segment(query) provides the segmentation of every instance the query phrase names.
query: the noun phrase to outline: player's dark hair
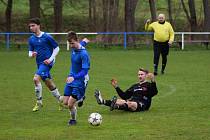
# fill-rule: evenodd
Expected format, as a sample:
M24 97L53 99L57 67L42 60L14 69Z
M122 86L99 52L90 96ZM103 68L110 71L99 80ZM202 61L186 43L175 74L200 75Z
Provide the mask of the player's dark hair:
M146 73L147 75L149 72L149 71L143 68L139 68L139 71L142 71Z
M73 31L69 31L67 35L67 40L70 41L73 39L73 40L77 41L78 39L78 38L77 34Z
M37 17L29 19L29 23L34 23L38 25L42 24L41 23L39 18Z

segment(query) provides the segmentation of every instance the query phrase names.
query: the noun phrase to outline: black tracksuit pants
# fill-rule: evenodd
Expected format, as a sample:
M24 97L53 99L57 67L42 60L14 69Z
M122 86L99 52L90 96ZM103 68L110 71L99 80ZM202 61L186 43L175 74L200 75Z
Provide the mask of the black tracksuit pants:
M167 62L167 56L169 53L169 46L168 41L164 42L159 42L154 40L154 48L153 46L154 52L154 56L153 60L154 64L154 72L157 72L158 70L158 66L160 55L162 56L162 67L161 71L164 72Z

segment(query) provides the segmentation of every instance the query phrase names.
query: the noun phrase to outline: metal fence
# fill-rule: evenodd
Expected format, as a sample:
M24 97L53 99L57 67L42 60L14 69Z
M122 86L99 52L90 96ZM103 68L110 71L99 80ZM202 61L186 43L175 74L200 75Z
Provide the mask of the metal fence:
M181 49L184 50L185 44L188 43L206 43L207 46L210 42L210 37L209 39L210 32L175 32L175 43L177 43L179 44ZM144 36L144 39L141 38L142 41L145 42L145 38L151 39L152 38L147 36L153 36L153 32L91 32L85 32L83 33L77 33L80 35L112 35L121 36L121 39L118 39L122 41L121 46L123 46L125 50L126 49L128 45L128 37L133 35L138 36ZM11 38L12 36L17 35L19 36L24 35L30 36L32 33L19 32L15 33L9 32L1 32L0 35L5 36L5 44L6 48L10 48ZM68 33L50 33L48 34L55 35L65 35ZM146 37L145 36L146 34Z

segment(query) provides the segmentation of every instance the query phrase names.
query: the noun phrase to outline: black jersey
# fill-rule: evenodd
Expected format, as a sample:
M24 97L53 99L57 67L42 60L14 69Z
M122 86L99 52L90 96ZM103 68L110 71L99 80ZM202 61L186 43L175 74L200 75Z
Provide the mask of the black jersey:
M150 105L151 105L152 97L156 95L158 92L156 85L156 83L154 82L151 83L147 82L143 82L145 83L138 83L133 85L128 89L124 92L125 91L123 91L118 87L117 86L116 90L118 94L122 99L127 100L138 102L139 102L143 103L146 107L146 109L149 109Z

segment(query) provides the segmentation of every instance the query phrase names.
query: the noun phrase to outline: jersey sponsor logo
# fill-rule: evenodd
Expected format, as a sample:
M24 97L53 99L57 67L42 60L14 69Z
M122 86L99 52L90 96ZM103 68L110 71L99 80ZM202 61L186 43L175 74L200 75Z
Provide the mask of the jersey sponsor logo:
M144 87L140 87L142 88L134 89L134 92L139 91L146 91L148 89Z
M139 91L143 91L143 88L137 88L139 89L134 89L134 92Z

